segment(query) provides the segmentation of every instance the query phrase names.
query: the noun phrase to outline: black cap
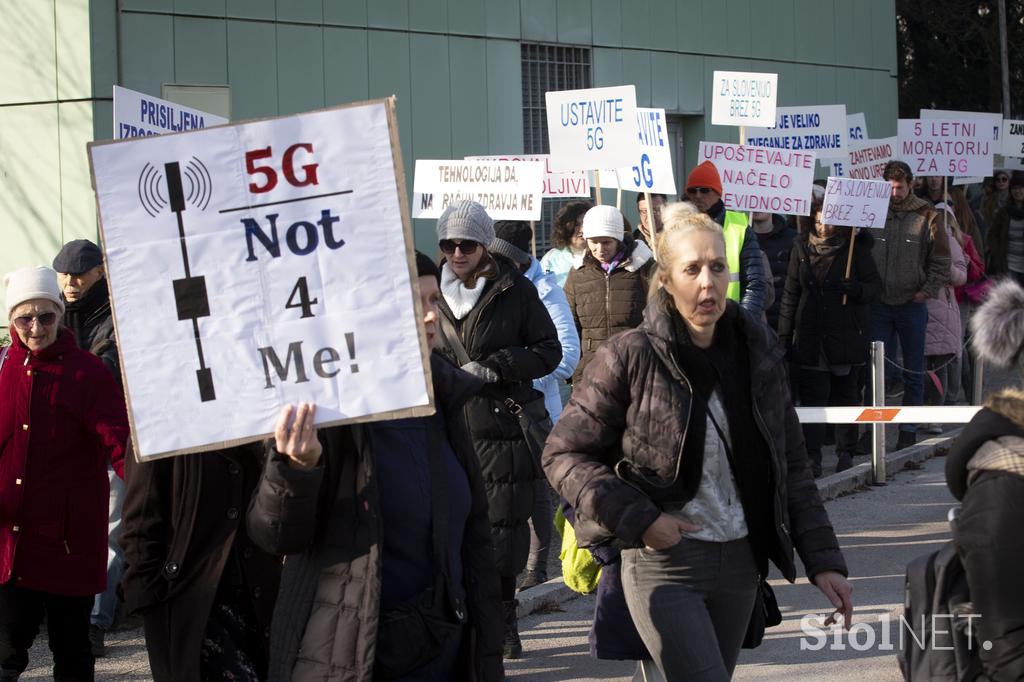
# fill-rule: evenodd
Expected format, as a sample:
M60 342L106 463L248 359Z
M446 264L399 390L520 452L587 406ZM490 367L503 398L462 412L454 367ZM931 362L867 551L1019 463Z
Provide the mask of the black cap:
M1024 172L1018 170L1014 170L1011 175L1009 181L1009 187L1012 188L1022 186L1024 186Z
M417 250L415 253L416 259L417 277L432 276L440 282L440 271L436 264L427 256Z
M103 256L99 246L86 239L77 239L64 245L53 261L53 269L59 273L79 275L103 264Z

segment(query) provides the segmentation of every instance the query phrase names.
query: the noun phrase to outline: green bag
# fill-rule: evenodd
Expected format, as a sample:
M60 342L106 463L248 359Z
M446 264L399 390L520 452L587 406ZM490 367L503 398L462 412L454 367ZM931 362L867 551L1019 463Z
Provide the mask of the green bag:
M594 592L597 588L601 572L601 568L588 550L579 548L576 542L575 534L571 524L567 523L560 506L556 511L554 524L562 539L561 550L559 555L562 565L563 582L571 589L581 594L588 594Z

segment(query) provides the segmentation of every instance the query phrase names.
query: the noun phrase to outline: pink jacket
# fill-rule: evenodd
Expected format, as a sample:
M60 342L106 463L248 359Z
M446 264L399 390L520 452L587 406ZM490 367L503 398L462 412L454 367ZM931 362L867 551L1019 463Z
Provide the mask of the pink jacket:
M960 355L963 343L963 331L958 303L953 289L965 284L967 280L967 258L963 249L953 236L951 227L946 226L951 260L949 283L942 287L934 297L926 301L929 317L926 330L925 356L951 354Z

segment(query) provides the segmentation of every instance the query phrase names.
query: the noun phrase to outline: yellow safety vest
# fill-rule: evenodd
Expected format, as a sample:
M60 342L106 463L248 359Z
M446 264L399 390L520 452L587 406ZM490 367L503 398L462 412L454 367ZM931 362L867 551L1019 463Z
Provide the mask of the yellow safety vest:
M741 297L740 266L740 255L743 247L745 234L748 226L747 214L732 211L726 211L723 229L726 249L727 261L730 273L730 282L727 289L727 298L740 302Z

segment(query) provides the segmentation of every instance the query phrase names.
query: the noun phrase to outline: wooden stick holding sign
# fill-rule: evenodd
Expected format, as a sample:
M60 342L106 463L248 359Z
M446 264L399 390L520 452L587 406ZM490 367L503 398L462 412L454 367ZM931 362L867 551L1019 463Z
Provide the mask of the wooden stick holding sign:
M648 230L651 236L651 248L654 260L657 261L657 222L654 217L654 209L650 193L646 191L643 193L646 208L648 223ZM641 224L644 218L641 215Z
M600 171L595 169L594 172L595 200L595 205L602 205L602 194L600 180Z
M616 197L616 207L621 213L622 209L621 203L622 201L622 191L621 182L619 176L618 169L616 169L615 172L617 190Z
M848 251L848 257L845 272L844 279L848 280L850 278L852 269L852 260L855 240L858 233L858 228L854 227L851 230L850 241ZM844 293L842 301L842 305L847 305L847 294Z
M530 220L529 223L531 231L531 255L535 258L537 257L536 238L536 230L535 221Z

